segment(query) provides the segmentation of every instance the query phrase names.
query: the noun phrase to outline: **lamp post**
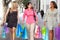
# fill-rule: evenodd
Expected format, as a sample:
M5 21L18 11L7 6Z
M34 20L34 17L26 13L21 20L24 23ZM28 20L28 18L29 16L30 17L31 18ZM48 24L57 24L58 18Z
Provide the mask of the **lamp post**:
M38 2L39 8L37 14L40 13L40 0L38 0L39 4Z
M40 0L39 1L39 12L40 10Z

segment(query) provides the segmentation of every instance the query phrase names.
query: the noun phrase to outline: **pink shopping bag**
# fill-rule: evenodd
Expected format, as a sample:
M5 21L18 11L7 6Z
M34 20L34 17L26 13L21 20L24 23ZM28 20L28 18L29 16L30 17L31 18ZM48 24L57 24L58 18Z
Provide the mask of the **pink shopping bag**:
M34 37L37 38L42 38L42 35L40 31L41 31L40 28L40 26L36 25Z

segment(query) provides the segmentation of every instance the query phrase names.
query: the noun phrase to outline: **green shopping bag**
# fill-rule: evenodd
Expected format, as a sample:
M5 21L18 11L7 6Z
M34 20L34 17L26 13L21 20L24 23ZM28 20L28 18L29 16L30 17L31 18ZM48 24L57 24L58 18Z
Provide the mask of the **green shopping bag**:
M23 31L25 27L23 24L22 27Z
M48 29L44 26L42 28L42 36L43 40L49 40L49 39L48 35L49 33Z
M41 30L42 30L42 35L44 35L45 37L46 33L46 27L44 25Z

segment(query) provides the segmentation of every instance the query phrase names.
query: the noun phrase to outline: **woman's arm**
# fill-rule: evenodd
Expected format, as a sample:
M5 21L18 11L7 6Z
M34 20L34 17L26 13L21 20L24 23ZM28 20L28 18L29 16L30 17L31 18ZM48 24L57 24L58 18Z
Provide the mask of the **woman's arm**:
M23 16L22 22L24 22L26 15L26 11L25 9Z
M44 22L46 22L47 21L48 11L44 14Z
M36 17L36 21L38 21L38 17L36 11L35 13Z
M57 17L56 17L58 24L58 26L60 26L60 22L58 10L57 11Z
M8 13L10 9L7 9L7 11L4 15L3 19L3 23L7 22L6 21L6 18Z
M20 23L19 14L17 9L17 17L18 23Z
M33 10L34 12L35 17L36 15L36 24L38 24L38 16L35 10Z
M48 9L47 11L44 15L44 19L43 17L44 21L44 25L46 25L48 14Z

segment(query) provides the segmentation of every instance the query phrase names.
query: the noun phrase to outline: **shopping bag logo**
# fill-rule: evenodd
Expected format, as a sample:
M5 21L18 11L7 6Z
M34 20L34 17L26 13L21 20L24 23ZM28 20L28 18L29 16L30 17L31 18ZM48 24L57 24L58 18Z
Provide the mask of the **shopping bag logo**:
M27 28L25 27L22 33L22 39L28 39L28 37Z

